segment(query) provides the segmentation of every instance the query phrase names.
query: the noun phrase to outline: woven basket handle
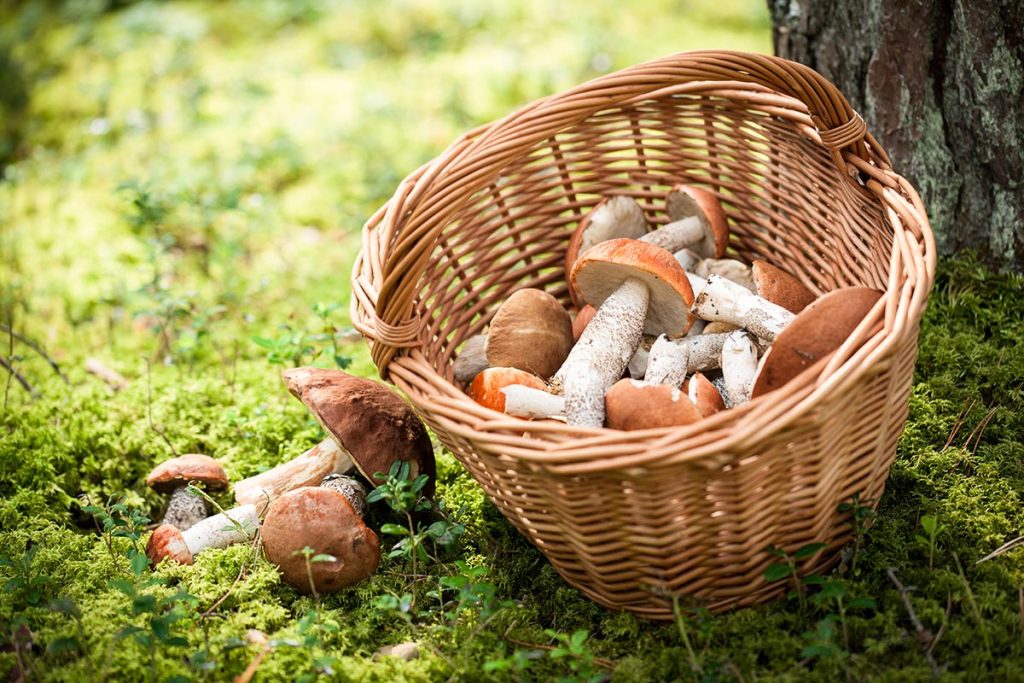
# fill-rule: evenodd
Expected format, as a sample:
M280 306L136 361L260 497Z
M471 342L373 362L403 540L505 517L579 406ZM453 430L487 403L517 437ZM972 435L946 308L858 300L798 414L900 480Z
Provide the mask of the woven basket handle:
M774 56L740 52L708 51L683 53L648 62L592 80L569 91L536 101L503 119L464 134L442 154L404 179L391 199L363 226L363 247L353 269L352 322L371 343L372 357L383 377L398 349L419 347L422 324L413 310L417 284L450 219L472 195L493 180L494 171L529 151L536 144L599 111L665 87L699 81L755 83L803 102L837 168L862 192L865 188L853 177L859 171L870 180L891 188L895 182L886 174L892 167L884 151L867 131L865 123L833 84L809 67Z

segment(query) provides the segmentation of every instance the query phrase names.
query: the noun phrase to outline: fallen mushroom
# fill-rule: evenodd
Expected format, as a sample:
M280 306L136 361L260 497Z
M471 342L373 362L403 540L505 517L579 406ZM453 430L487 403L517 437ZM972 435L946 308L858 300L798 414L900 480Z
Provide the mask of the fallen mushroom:
M749 401L757 370L757 349L749 334L743 330L737 330L728 335L722 349L722 358L721 362L725 391L723 398L729 408Z
M693 299L692 290L683 270L667 251L637 240L617 239L598 244L580 256L573 268L570 278L583 298L598 310L552 382L562 388L568 425L601 427L604 421L604 392L621 377L636 349L644 331L654 334L667 333L674 336L685 334L692 321L688 306Z
M203 519L184 531L165 523L155 529L148 540L146 552L154 566L166 559L183 564L192 564L194 557L205 550L222 548L251 539L260 526L259 518L255 504L239 506L225 512Z
M184 532L208 515L206 500L187 489L190 483L201 484L206 490L214 492L224 490L228 484L228 479L224 470L218 462L209 456L200 454L186 454L164 462L154 468L147 478L147 485L159 493L171 494L163 520L163 524L169 524Z
M648 225L641 207L634 199L624 196L614 196L601 201L582 220L570 239L565 256L565 271L567 278L580 254L584 253L597 244L611 239L622 238L636 239L648 232ZM578 309L584 303L570 283L570 296Z
M743 287L719 275L713 275L708 278L708 283L694 300L692 312L704 320L727 322L743 328L769 343L790 323L794 320L795 316L784 308L753 294Z
M752 277L758 295L784 308L794 314L798 314L818 297L792 275L766 262L758 260L752 264Z
M376 572L381 556L379 538L363 521L349 501L337 491L320 487L303 487L283 494L269 506L261 532L264 550L268 560L279 568L285 582L302 594L331 592L358 583ZM311 548L318 561L306 556L306 548Z
M564 361L573 345L572 321L570 315L554 297L543 290L533 289L519 289L503 302L492 319L486 341L486 356L488 366L492 368L504 367L522 370L546 379L555 373Z
M727 218L716 197L708 191L692 186L680 185L671 190L666 199L666 209L670 221L657 229L638 238L642 241L657 245L673 253L688 248L702 256L719 258L723 256L728 245L729 233Z
M465 341L453 364L453 375L456 381L463 382L470 382L478 374L488 367L485 349L486 345L487 335L479 334L471 337Z
M249 503L272 500L287 491L303 486L315 486L330 473L344 474L356 468L370 483L376 483L375 473L388 473L392 463L399 460L410 460L412 476L427 474L429 478L424 493L432 496L435 472L433 448L424 425L404 400L381 383L352 376L340 371L315 368L295 368L282 374L289 391L306 405L330 437L296 459L282 464L268 471L237 483L234 487L236 502Z
M608 391L604 398L608 427L613 429L634 430L685 425L698 421L702 417L697 408L680 389L664 384L651 384L630 379L622 379L614 384Z
M490 408L499 412L505 412L506 396L501 390L511 385L522 385L543 391L547 387L541 379L525 371L514 368L498 367L491 367L477 375L471 384L468 391L469 396L480 405Z

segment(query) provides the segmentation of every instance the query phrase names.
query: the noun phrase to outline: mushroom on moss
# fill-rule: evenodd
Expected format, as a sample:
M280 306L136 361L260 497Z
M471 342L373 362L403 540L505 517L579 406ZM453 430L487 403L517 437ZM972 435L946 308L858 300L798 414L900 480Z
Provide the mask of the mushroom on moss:
M224 548L251 539L260 526L259 516L255 505L243 505L199 521L187 530L182 531L170 524L163 524L153 531L147 543L146 553L154 566L165 560L170 560L183 564L192 564L195 556L206 550Z
M206 490L214 492L224 490L228 484L228 479L223 467L214 459L204 454L187 454L162 462L148 476L146 482L149 487L160 493L171 493L163 522L184 531L206 517L208 513L206 502L203 498L189 491L188 484L201 484Z

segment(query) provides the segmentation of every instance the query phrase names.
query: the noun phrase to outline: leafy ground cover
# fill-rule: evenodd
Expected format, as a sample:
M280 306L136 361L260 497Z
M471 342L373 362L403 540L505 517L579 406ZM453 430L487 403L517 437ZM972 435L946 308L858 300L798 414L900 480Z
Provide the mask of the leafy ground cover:
M238 480L298 454L321 439L320 429L277 378L282 367L309 362L374 375L365 350L347 327L347 275L359 243L359 227L405 173L433 156L460 131L602 72L671 51L700 47L768 50L767 12L757 2L652 2L624 11L622 3L263 2L207 4L33 3L0 8L4 175L0 185L0 354L18 374L4 373L0 424L0 674L50 680L227 680L258 662L257 680L742 680L929 680L1013 680L1024 670L1024 555L1013 546L979 562L1024 529L1020 494L1024 483L1024 279L987 272L968 257L944 263L924 324L908 426L878 512L854 502L860 533L844 572L801 583L788 600L716 616L683 602L675 624L652 624L596 607L563 582L536 550L515 532L451 455L439 451L437 524L404 531L407 484L396 478L371 519L391 553L376 576L348 592L313 598L295 594L251 545L201 555L193 567L144 568L137 553L164 501L143 485L151 466L178 452L209 452ZM129 384L118 392L83 369L90 356L125 375ZM421 643L419 659L371 658L377 647L409 640ZM789 582L786 557L768 578Z

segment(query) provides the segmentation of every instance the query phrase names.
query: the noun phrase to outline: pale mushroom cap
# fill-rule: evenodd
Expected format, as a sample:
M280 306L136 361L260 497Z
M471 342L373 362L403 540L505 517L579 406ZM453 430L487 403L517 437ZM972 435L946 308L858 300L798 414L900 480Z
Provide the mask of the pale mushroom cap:
M681 390L665 385L653 385L630 379L622 379L615 383L605 395L606 426L613 429L634 430L686 425L700 420L702 416L690 399Z
M754 398L779 388L819 360L839 348L860 323L882 295L880 291L863 287L852 287L836 290L825 295L804 309L776 338L756 378L752 392Z
M545 383L537 377L527 372L514 368L505 368L491 367L478 374L471 384L468 392L471 398L479 404L500 412L504 412L506 396L501 390L511 385L522 385L541 390L546 388Z
M728 246L729 238L729 230L727 217L717 197L709 191L694 186L678 185L670 191L666 199L666 209L671 221L681 220L691 216L701 216L706 238L691 248L703 257L712 258L722 258Z
M289 391L306 405L331 437L350 455L358 470L372 483L381 483L373 476L378 472L386 474L395 461L411 461L414 476L423 473L430 477L424 494L432 495L435 473L435 462L431 441L423 423L411 408L397 393L378 382L352 376L337 370L303 367L285 371L282 376Z
M587 302L597 308L628 279L636 279L645 283L650 293L644 332L650 334L666 334L672 338L686 333L693 321L689 308L693 301L693 291L685 272L669 252L657 246L630 239L613 239L596 245L579 257L570 276L571 281Z
M146 553L151 562L155 566L165 559L188 565L193 564L193 557L180 531L171 524L163 524L155 529L147 542Z
M616 196L602 200L583 218L572 236L566 250L565 261L565 270L567 279L579 255L600 242L616 238L627 238L636 239L648 231L648 225L641 207L633 198L622 196ZM570 295L578 308L584 303L570 283Z
M491 322L486 343L486 356L489 367L511 367L520 369L546 379L554 374L565 360L573 344L572 321L570 315L554 297L545 291L534 289L522 289L515 292L501 304Z
M157 466L148 476L146 482L148 486L161 493L168 493L191 482L203 484L207 490L214 491L224 490L228 484L228 478L223 468L215 459L203 454L187 454L166 461Z
M695 373L683 387L684 391L697 408L698 411L704 418L726 408L723 398L714 384L701 373Z
M363 523L349 501L337 491L319 487L304 487L286 493L272 502L267 511L261 533L267 559L278 567L285 582L301 593L311 593L309 578L311 572L317 592L328 593L357 583L374 574L380 561L380 544L377 535ZM312 548L315 554L333 555L334 561L310 562L310 573L307 572L306 560L301 551L306 547Z
M752 275L758 295L788 310L797 315L817 298L811 291L792 275L766 262L758 260L753 262L752 269Z
M573 320L572 329L574 341L578 341L583 332L596 313L596 309L592 306L588 304L581 308Z

